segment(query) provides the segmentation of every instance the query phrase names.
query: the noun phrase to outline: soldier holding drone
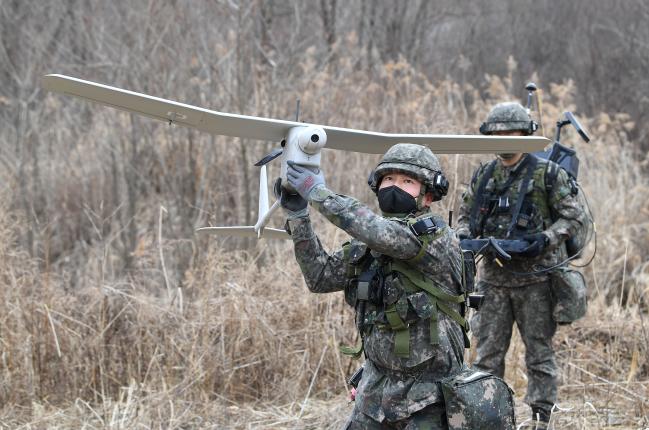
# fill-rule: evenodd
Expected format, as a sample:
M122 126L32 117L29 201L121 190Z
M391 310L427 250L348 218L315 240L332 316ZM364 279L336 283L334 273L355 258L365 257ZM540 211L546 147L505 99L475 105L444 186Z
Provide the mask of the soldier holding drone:
M388 150L370 176L369 185L377 196L381 214L377 214L354 198L336 194L326 187L322 172L289 162L287 176L291 189L276 187L288 218L287 225L294 243L295 255L310 291L317 293L344 292L346 302L355 309L357 326L362 342L356 349L348 348L345 352L354 355L364 354L366 359L353 410L346 429L502 429L515 428L511 392L501 379L467 369L463 361L464 348L468 345L468 325L464 317L466 297L463 256L454 233L441 218L430 211L431 204L442 199L449 187L436 156L427 147L411 144L397 144ZM353 237L333 254L326 253L312 228L308 213L307 202L334 224ZM470 394L456 392L456 387L474 384Z

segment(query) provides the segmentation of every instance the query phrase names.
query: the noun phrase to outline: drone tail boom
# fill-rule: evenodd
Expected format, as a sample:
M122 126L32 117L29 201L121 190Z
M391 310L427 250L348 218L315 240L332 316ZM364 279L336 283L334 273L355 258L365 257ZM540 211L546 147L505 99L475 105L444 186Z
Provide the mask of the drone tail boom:
M269 201L268 186L266 166L262 165L260 170L259 187L258 220L254 226L211 227L205 227L197 229L197 233L209 233L224 236L249 237L277 239L290 239L290 235L285 230L267 227L266 226L274 212L279 208L280 204L279 199L269 208Z

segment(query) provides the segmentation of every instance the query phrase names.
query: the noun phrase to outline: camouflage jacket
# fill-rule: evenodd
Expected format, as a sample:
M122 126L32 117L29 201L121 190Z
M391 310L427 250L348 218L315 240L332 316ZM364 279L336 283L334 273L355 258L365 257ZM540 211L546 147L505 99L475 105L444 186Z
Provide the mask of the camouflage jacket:
M371 265L381 264L384 259L406 262L450 295L461 295L461 255L457 238L446 224L425 241L413 234L404 220L383 217L374 213L366 206L352 198L335 194L322 186L311 193L311 204L332 223L344 230L354 238L350 244L329 256L313 231L308 217L289 220L289 227L294 243L295 255L310 291L318 293L345 291L347 301L352 305L356 279L350 267L364 255L372 254ZM382 305L373 305L368 302L364 320L358 324L364 337L365 369L356 398L357 408L377 421L395 421L406 418L426 406L443 400L438 381L444 377L456 374L462 369L464 345L462 329L459 324L442 312L437 313L437 332L440 340L436 343L431 342L431 321L430 304L420 292L407 295L405 316L409 323L410 351L408 358L395 354L395 333L381 324ZM399 279L388 277L383 300L391 295L390 289ZM438 216L434 223L443 224ZM459 311L459 305L453 304L454 309Z
M496 262L485 259L479 274L481 281L496 285L521 286L547 280L548 274L520 275L537 270L542 267L549 267L562 261L567 257L564 241L573 235L584 221L585 214L576 197L572 194L567 173L553 162L543 159L538 159L527 188L522 190L528 170L532 165L527 158L536 156L526 154L515 166L505 167L497 160L492 175L488 181L484 190L485 196L498 196L508 200L510 210L500 212L495 201L491 203L486 211L479 211L473 221L474 231L471 231L472 224L471 219L474 205L479 205L481 197L477 195L479 185L488 168L489 164L482 165L475 173L472 180L463 195L458 217L457 234L473 238L486 237L505 238L512 219L512 211L521 197L525 199L521 213L525 212L529 219L527 228L523 230L517 229L512 239L524 234L543 232L549 237L549 244L541 255L535 258L516 257L500 266ZM556 179L546 188L547 172L551 169L556 169ZM503 190L503 186L511 179L510 186Z

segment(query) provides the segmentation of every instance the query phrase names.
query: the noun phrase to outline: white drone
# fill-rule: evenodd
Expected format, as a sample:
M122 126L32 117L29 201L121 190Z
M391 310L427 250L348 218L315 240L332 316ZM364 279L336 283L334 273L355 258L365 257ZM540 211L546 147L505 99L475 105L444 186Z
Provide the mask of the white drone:
M229 236L281 238L290 238L285 230L266 227L271 216L279 207L279 200L269 207L266 164L281 155L281 177L283 186L289 185L286 179L287 161L291 160L298 164L319 168L322 148L326 148L374 154L382 154L395 144L405 142L426 145L435 153L492 153L531 152L541 151L550 141L544 137L532 136L511 137L503 136L411 134L392 134L334 127L218 112L202 108L58 74L52 74L42 77L42 86L47 90L84 99L118 109L214 134L263 141L281 141L281 147L273 151L254 165L261 167L258 218L255 226L208 227L198 228L198 232Z

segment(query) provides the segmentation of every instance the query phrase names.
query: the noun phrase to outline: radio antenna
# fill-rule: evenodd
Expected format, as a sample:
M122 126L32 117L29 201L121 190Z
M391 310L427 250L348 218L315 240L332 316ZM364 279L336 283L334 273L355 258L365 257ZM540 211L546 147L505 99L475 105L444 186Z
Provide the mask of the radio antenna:
M544 135L544 130L542 116L542 109L541 104L540 91L537 86L534 82L529 82L525 88L528 92L527 99L527 111L530 115L534 95L536 94L538 114L539 118L539 125L541 129L541 134Z
M296 107L295 122L299 122L300 104L300 100L299 97L296 101Z

